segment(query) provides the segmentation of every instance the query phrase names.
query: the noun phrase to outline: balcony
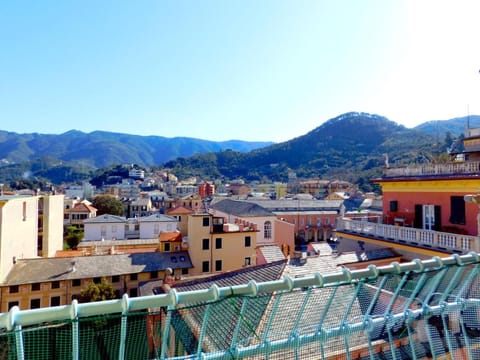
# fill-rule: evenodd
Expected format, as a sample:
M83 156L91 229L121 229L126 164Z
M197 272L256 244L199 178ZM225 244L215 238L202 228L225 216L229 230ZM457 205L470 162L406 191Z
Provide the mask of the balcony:
M480 162L476 161L466 161L464 162L432 163L428 163L409 166L388 168L384 169L384 178L408 177L425 176L457 176L461 175L468 176L480 176Z
M480 252L480 237L427 230L408 227L389 225L366 221L346 219L338 219L336 229L340 232L344 231L369 236L380 239L387 242L398 243L419 247L429 248L452 253L464 254L472 251L476 252Z

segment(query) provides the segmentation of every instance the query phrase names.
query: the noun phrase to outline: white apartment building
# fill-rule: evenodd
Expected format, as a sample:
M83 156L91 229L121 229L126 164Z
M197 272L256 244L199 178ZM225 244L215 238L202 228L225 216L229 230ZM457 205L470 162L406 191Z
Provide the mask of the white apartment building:
M177 230L178 226L178 221L176 218L162 214L156 214L149 216L127 219L124 217L105 214L93 218L84 220L84 241L116 240L135 239L152 239L157 238L161 232L173 232Z

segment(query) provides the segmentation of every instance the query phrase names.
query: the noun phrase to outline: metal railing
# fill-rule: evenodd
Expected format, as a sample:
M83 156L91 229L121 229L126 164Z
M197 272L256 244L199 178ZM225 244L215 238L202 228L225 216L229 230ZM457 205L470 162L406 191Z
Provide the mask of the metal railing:
M405 359L438 358L444 356L471 360L479 358L480 324L479 253L464 254L377 267L372 265L365 269L325 274L316 273L300 278L286 277L280 280L260 283L251 281L247 284L224 287L212 286L208 289L182 292L172 289L167 294L134 298L125 295L123 299L81 304L75 301L70 305L22 311L15 307L7 313L0 314L0 357L11 359L45 358L98 359L106 358L127 359L242 359L246 358L345 359Z

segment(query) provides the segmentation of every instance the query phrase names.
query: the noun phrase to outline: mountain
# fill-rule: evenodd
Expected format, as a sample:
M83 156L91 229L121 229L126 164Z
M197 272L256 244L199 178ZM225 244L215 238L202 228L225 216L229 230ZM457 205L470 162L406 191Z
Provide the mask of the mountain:
M467 126L472 127L480 127L480 115L472 115L468 116L460 117L448 120L434 120L425 122L419 125L414 128L416 130L422 131L431 135L440 137L445 135L449 131L453 137L459 137L463 133L464 135Z
M261 180L266 178L279 181L286 181L289 172L294 171L299 178L316 177L347 180L368 187L369 180L381 174L387 155L390 164L402 164L432 160L435 140L433 136L414 129L410 129L391 121L384 117L365 113L350 112L329 120L309 133L286 142L275 144L246 153L227 151L196 155L189 158L181 158L168 162L164 165L180 176L199 175L205 178L224 176L231 178L243 178L249 180Z
M59 135L48 135L35 133L27 134L19 134L11 132L0 131L0 158L3 163L20 163L44 157L49 157L67 162L74 162L83 166L100 168L115 164L133 163L146 166L159 164L178 157L187 157L198 153L215 152L230 149L242 152L246 152L272 144L272 142L253 142L234 140L219 142L183 137L168 138L159 136L142 136L100 131L85 133L76 130L72 130Z
M346 180L357 184L364 190L371 189L370 179L380 175L387 160L391 166L429 161L433 159L440 161L448 146L445 131L449 131L456 136L466 117L444 122L428 122L411 130L379 115L357 112L350 112L330 119L306 134L282 143L232 141L216 142L183 137L169 138L154 136L140 136L97 131L88 134L73 130L60 135L18 134L0 131L0 161L7 164L12 162L16 164L0 166L0 182L31 176L41 179L50 179L54 184L64 181L77 181L98 173L103 168L118 164L137 164L141 166L155 166L169 168L180 178L196 175L206 180L243 178L248 181L287 181L289 173L295 172L298 178L317 178ZM472 127L478 117L471 116Z

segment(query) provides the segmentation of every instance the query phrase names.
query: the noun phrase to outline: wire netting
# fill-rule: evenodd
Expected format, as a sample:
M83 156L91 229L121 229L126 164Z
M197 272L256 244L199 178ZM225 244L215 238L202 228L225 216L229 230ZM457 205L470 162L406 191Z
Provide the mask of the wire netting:
M416 359L432 358L480 359L480 291L477 264L454 266L415 272L390 273L370 279L341 282L324 286L310 286L281 291L240 296L232 294L213 301L176 305L142 311L79 318L57 322L47 322L0 333L0 359L165 359L169 358L246 359Z

